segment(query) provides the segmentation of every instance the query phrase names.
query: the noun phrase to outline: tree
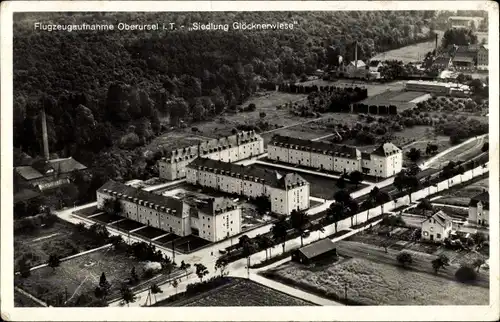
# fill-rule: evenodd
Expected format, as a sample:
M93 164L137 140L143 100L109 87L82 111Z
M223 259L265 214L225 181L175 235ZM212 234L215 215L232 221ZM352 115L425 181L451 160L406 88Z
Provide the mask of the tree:
M335 226L335 232L337 232L337 227L338 221L342 220L345 216L345 210L341 203L336 202L338 203L334 203L328 208L327 213L328 218L329 218L334 222Z
M152 285L151 283L150 290L153 295L155 299L155 303L156 301L157 303L156 294L161 293L163 293L163 290L155 283L153 283Z
M412 264L412 257L410 253L406 252L400 252L397 256L397 260L402 266L406 268L407 266Z
M264 249L266 252L266 260L268 260L268 249L269 251L269 256L271 256L270 251L271 251L270 246L271 248L274 244L272 240L269 236L265 235L259 235L256 237L257 243L260 249Z
M259 115L260 118L262 119L266 117L266 113L264 112L260 112Z
M110 283L107 280L104 272L103 272L100 277L99 284L97 288L96 289L96 295L97 297L101 297L105 299L109 293L109 291L111 287Z
M60 266L60 259L58 255L52 254L49 257L48 262L48 266L52 268L55 272L55 268Z
M473 262L472 267L473 267L477 269L477 273L478 272L480 271L480 267L485 263L485 260L482 258L478 258Z
M440 256L432 261L432 265L435 273L436 275L438 273L439 269L443 268L443 269L447 266L449 266L449 258L445 255L441 254Z
M264 195L262 195L257 197L256 197L254 202L257 208L257 210L261 215L266 213L266 212L270 211L271 207L271 203L268 197Z
M131 303L135 302L136 298L131 289L125 286L123 286L120 291L122 300L129 306L129 303Z
M26 278L30 276L31 272L30 268L26 259L24 258L22 258L18 263L19 270L21 277Z
M489 149L489 143L487 142L485 142L482 147L481 150L483 152L487 152Z
M429 199L425 198L421 200L417 206L417 209L421 210L422 214L423 215L427 210L432 211L433 209L433 207Z
M487 242L487 238L485 234L481 232L476 232L476 233L472 235L472 237L474 241L477 246L481 246L486 240Z
M191 264L187 263L185 263L182 259L181 264L179 268L180 268L180 269L185 271L185 272L187 276L187 271L191 266Z
M228 262L224 257L219 257L216 262L215 265L214 269L216 270L220 270L221 277L223 277L225 274L225 269L227 268Z
M407 154L408 158L413 162L414 162L418 161L421 157L421 153L420 149L412 148L411 148L409 152Z
M134 284L138 283L139 279L139 277L136 271L135 267L133 267L131 271L131 282Z
M176 291L176 295L177 293L177 288L179 284L177 280L178 279L174 279L171 284L172 284L172 285L175 289Z
M346 183L344 175L343 175L337 180L336 185L339 189L345 189L346 187Z
M303 211L301 211L294 209L291 213L290 221L291 227L295 229L300 233L301 241L301 246L303 246L303 242L304 232L309 228L310 224L310 220L307 214Z
M207 267L200 263L198 263L194 265L196 269L196 274L200 280L200 282L201 282L204 276L208 275L209 272L208 271Z
M363 179L363 174L359 171L356 170L356 171L351 172L349 176L349 180L356 185L356 189L362 181Z
M477 274L473 267L468 265L463 265L455 272L455 276L457 280L463 283L470 283L476 280L477 278Z
M104 212L110 215L116 215L120 213L121 211L121 205L118 199L110 198L106 198L103 203L103 208Z
M283 244L283 252L285 252L285 246L287 234L288 228L289 230L289 225L285 217L281 217L277 222L275 222L271 229L271 230L274 240L278 243L282 242Z

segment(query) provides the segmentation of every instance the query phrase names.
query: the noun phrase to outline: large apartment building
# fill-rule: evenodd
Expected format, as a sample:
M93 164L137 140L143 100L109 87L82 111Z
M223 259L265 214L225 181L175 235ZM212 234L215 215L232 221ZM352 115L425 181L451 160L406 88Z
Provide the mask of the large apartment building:
M196 185L200 185L204 187L208 187L232 194L236 194L251 198L256 198L263 195L269 198L271 205L271 211L280 214L289 215L293 209L300 210L309 208L310 187L308 182L296 174L290 173L282 176L276 172L269 171L251 166L246 166L238 165L206 158L198 158L187 166L187 182Z
M368 175L379 177L390 177L400 172L402 168L402 150L390 142L382 144L376 149L370 153L361 152L356 148L351 146L334 144L326 142L305 140L286 136L275 135L268 145L268 158L272 160L309 167L317 169L345 173L349 173L355 171L360 171Z
M264 143L262 137L253 131L242 132L229 136L201 142L199 144L178 149L171 151L170 155L159 160L159 173L160 177L169 180L173 180L186 177L186 166L196 158L201 157L230 163L256 156L264 153Z
M214 198L192 202L185 202L180 199L160 195L110 180L97 190L97 209L104 209L105 199L112 199L119 200L121 207L121 216L180 236L195 235L212 242L216 242L240 233L241 229L241 209L228 198Z

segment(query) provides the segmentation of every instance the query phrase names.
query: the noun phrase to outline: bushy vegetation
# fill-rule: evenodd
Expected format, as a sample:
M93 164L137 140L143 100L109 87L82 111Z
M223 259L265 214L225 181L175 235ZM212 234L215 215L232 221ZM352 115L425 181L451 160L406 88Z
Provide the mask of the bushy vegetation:
M434 12L418 11L337 12L293 12L119 13L86 13L74 14L52 13L36 13L36 18L61 24L74 23L116 23L120 21L139 21L143 23L155 23L159 21L171 21L181 25L189 25L195 21L257 21L261 22L296 21L300 27L292 30L239 32L190 32L186 30L142 32L55 32L33 33L32 27L33 13L17 13L14 25L14 147L34 156L41 154L40 107L46 110L50 151L61 157L72 156L92 169L89 176L80 178L88 189L80 192L80 200L92 199L92 192L108 179L127 180L133 178L145 178L158 174L155 162L162 154L145 153L143 146L156 136L168 130L170 126L182 126L218 115L226 109L244 102L257 88L258 80L278 84L287 79L312 72L325 65L338 63L337 54L352 57L354 39L359 41L359 59L369 58L373 53L427 40L432 34L423 32L424 18L433 20Z

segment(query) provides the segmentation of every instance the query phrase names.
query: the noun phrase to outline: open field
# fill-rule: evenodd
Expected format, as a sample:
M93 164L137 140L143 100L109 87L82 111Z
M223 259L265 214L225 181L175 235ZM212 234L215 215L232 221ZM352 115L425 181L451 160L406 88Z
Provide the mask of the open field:
M75 231L75 226L57 218L55 224L49 228L42 228L31 233L14 233L14 265L17 270L18 260L24 257L28 260L30 268L31 267L46 263L51 254L56 254L61 257L65 257L103 245Z
M397 81L388 83L384 83L368 82L361 80L352 80L346 79L333 81L318 79L308 81L299 83L297 85L312 86L310 85L325 86L350 87L356 87L366 88L368 91L368 97L374 96L389 90L397 91L402 90L404 86L402 81Z
M443 197L434 201L436 202L446 204L468 207L471 198L483 192L484 189L489 190L489 178L487 177L479 180L459 189L451 189L443 191L441 194Z
M246 279L236 278L231 278L231 282L229 283L198 295L193 296L190 298L170 303L162 304L160 301L156 306L198 306L202 307L213 306L312 306L313 304L298 298L285 294L255 282Z
M335 192L340 190L336 185L337 180L333 178L324 177L322 176L305 173L298 171L294 171L299 175L304 179L310 183L310 192L311 196L326 199L332 199ZM263 169L270 171L275 171L283 175L287 173L294 172L292 170L277 168L271 166L260 164L254 164L255 167ZM361 189L367 185L360 184L356 190L355 185L350 183L346 180L346 189L351 192L357 190Z
M403 160L404 164L408 164L411 162L405 154L413 148L420 150L422 158L418 161L421 161L432 157L425 154L426 148L428 144L433 144L438 146L437 154L438 153L451 147L452 146L449 140L449 136L434 136L431 132L427 133L429 127L424 126L420 127L416 127L414 128L425 129L425 133L420 133L420 136L415 138L417 141L407 144L403 146ZM418 132L413 132L418 136L419 134ZM412 133L409 130L408 134ZM433 131L430 128L429 131Z
M193 134L186 131L171 131L160 136L152 140L151 142L147 147L147 149L152 151L163 150L171 150L188 146L196 145L200 142L208 140L209 138Z
M430 98L430 94L423 92L408 92L401 90L396 91L392 90L388 90L373 96L368 97L360 102L361 103L369 105L383 105L387 106L392 105L396 105L398 108L398 114L405 110L410 109L416 106L416 103L410 102L416 99L423 100L427 97Z
M458 161L465 161L473 158L480 155L482 153L481 149L484 143L488 141L488 137L481 137L471 141L440 157L436 159L431 163L427 165L430 167L439 168L444 165L451 161L457 162Z
M487 305L489 301L489 290L483 287L466 285L434 275L403 269L395 266L373 262L365 259L354 258L339 262L336 264L324 267L308 267L291 262L269 271L268 277L272 277L283 282L289 283L299 288L312 289L319 293L327 294L330 298L344 299L345 286L347 285L347 298L353 302L368 305Z
M104 272L111 287L108 299L118 295L121 286L130 276L130 272L134 266L138 275L141 279L140 284L148 281L142 281L143 271L143 265L139 262L123 253L115 251L111 247L106 249L91 253L62 262L55 270L49 267L45 267L32 271L30 276L26 278L22 278L18 275L15 276L15 285L44 301L49 301L56 304L59 296L60 306L66 299L66 291L68 302L74 305L84 305L96 300L94 294L94 290L99 283L100 276Z
M403 63L422 61L425 57L426 53L435 49L435 39L427 42L406 46L401 48L380 53L371 58L374 60L397 60L405 62ZM438 35L438 47L441 40L444 32L440 31L435 31Z

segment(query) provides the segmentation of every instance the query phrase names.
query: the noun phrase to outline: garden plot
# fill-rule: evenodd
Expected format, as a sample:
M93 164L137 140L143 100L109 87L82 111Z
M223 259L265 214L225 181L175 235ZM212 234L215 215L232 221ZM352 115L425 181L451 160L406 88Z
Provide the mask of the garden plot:
M213 306L312 306L313 304L304 300L280 292L265 286L249 280L237 278L232 278L230 283L187 299L161 305L161 301L157 306L198 306L202 307Z
M451 189L441 192L442 197L434 201L440 203L468 207L471 198L481 193L485 190L489 190L489 176L478 180L466 186L459 189Z
M373 262L365 259L354 258L320 269L316 268L312 269L296 263L290 262L268 272L267 276L303 289L326 295L331 298L344 299L346 284L348 302L369 305L487 305L489 301L489 292L488 288L467 285L460 283L431 274L402 269L395 266Z

